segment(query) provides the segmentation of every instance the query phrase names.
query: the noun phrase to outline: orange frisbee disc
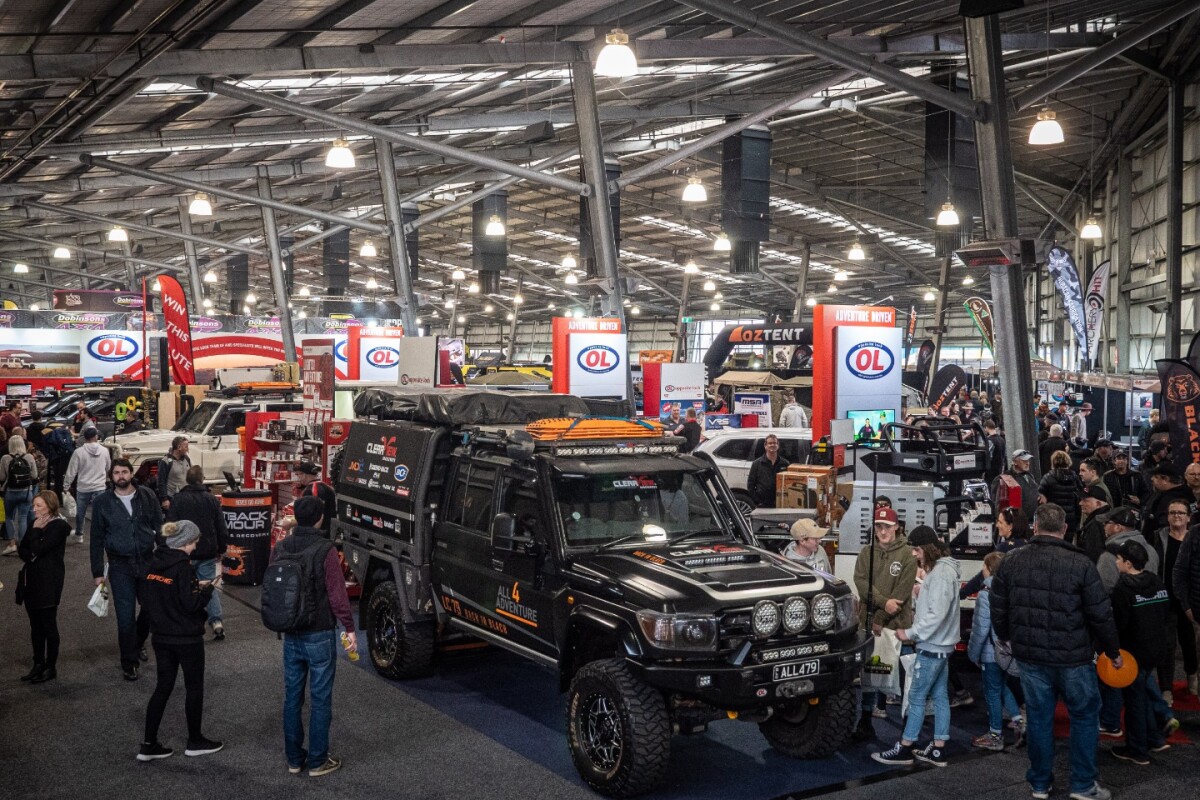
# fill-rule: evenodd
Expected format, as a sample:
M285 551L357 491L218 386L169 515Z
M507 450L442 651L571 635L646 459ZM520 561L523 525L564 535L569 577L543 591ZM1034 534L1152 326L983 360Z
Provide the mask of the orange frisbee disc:
M1127 651L1122 648L1119 652L1122 659L1122 665L1120 669L1116 668L1109 657L1103 653L1099 656L1096 666L1099 678L1103 683L1113 688L1123 688L1128 686L1134 681L1138 674L1138 666L1135 658Z

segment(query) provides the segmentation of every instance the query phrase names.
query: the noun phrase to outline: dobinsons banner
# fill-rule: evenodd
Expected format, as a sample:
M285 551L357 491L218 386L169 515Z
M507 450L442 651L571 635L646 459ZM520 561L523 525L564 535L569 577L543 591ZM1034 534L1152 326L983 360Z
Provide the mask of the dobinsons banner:
M1089 283L1085 299L1085 311L1088 351L1092 358L1099 360L1098 355L1100 351L1099 342L1106 304L1106 298L1111 268L1111 261L1106 261L1095 270Z
M1084 308L1084 300L1078 271L1072 255L1063 248L1057 246L1050 248L1047 259L1047 268L1060 295L1079 348L1082 362L1087 363L1089 356L1088 340Z
M990 305L985 299L978 297L970 297L964 302L964 306L967 310L969 316L981 335L984 343L990 352L994 352L995 341L992 315Z
M194 385L196 381L190 322L184 292L181 285L174 277L162 275L158 278L161 289L161 298L172 376L175 382L182 385Z
M1200 460L1200 375L1187 361L1180 359L1161 359L1156 362L1161 383L1162 401L1162 419L1169 424L1172 463L1179 474L1183 474L1187 466Z

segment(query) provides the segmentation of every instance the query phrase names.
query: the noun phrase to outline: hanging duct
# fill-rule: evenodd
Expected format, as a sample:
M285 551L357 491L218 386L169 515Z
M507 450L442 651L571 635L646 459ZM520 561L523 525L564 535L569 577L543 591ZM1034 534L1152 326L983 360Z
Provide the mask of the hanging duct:
M326 279L325 296L344 296L349 288L350 256L350 230L343 230L323 240L322 245L322 264Z
M590 279L598 277L597 270L598 259L595 254L591 223L588 208L588 198L581 197L579 203L579 254L586 277ZM616 249L619 253L621 237L620 227L621 207L620 192L614 192L609 195L609 205L613 228ZM620 177L622 171L619 162L614 159L605 158L606 181L611 183ZM581 167L581 181L586 181Z
M416 286L419 276L419 262L418 229L414 229L404 235L408 258L409 271L412 284ZM403 204L401 211L402 226L407 226L413 223L420 215L419 207L415 204Z
M230 313L238 315L243 314L244 299L249 290L249 265L248 254L236 254L229 260L227 270L227 283L230 293Z
M497 294L500 290L500 276L507 268L507 231L508 227L507 210L507 192L499 191L475 201L472 205L472 259L473 267L478 270L481 292L485 294ZM489 221L496 216L505 227L505 234L500 236L489 236L485 234Z
M969 243L973 221L981 215L974 121L932 103L926 103L925 122L925 217L935 219L944 203L952 202L961 223L955 228L938 228L935 238L936 255L944 258ZM948 76L935 78L935 82L952 92L970 95L968 81Z
M764 126L752 126L724 140L722 159L722 228L731 241L730 268L731 273L758 273L760 242L769 240L770 215L769 202L771 133Z

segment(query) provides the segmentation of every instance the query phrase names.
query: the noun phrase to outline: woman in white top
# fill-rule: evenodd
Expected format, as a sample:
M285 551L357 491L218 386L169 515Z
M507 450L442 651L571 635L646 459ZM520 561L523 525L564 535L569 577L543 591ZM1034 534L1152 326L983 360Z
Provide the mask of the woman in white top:
M813 519L803 518L793 524L790 531L794 541L788 545L783 554L788 559L802 563L832 575L832 569L827 555L820 542L828 530L819 527Z

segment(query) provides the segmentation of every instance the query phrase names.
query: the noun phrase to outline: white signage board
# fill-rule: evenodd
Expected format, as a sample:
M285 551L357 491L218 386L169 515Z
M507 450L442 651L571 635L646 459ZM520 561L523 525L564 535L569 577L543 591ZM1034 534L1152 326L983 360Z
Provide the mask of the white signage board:
M758 428L772 428L771 395L767 392L742 392L734 394L734 414L741 415L758 415Z
M626 398L628 367L627 334L600 334L571 333L569 343L569 376L571 393L583 397L607 397Z
M901 408L902 366L901 362L903 329L899 328L839 326L835 329L835 406L837 418L845 419L851 411L890 411L893 421Z
M435 385L435 377L438 354L437 337L402 337L394 341L398 351L399 365L393 375L397 384L404 387L423 389L432 389ZM367 374L363 372L364 379Z

